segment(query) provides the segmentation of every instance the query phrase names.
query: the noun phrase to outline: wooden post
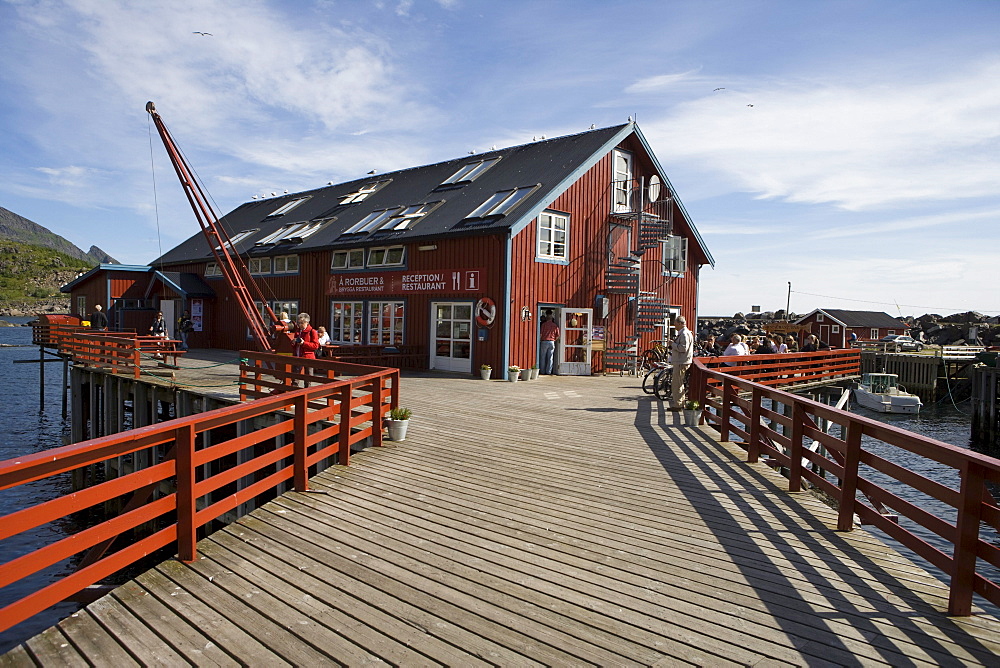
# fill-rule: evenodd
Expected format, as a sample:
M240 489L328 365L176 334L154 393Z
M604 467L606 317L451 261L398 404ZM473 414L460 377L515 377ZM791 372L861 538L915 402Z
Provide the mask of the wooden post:
M762 396L759 387L754 385L751 390L751 404L749 432L749 441L747 451L747 463L756 463L759 459L761 448L761 410Z
M342 387L340 400L339 447L339 464L346 466L349 465L350 457L350 450L351 422L352 410L351 406L353 398L353 384L349 382Z
M40 399L39 408L40 411L44 410L45 404L45 348L40 345L39 350L39 401Z
M966 462L966 468L961 472L962 477L956 524L957 534L954 549L949 598L949 614L955 616L971 616L973 589L976 573L977 550L982 512L983 492L985 477L983 468L973 462Z
M306 394L295 398L294 402L293 463L294 489L298 492L308 492L307 442L308 428L307 422L308 402Z
M195 469L193 459L195 447L195 432L193 423L179 428L175 432L175 458L177 487L176 499L178 553L179 559L185 562L193 562L196 556L196 538L195 515L197 508L195 493Z
M841 496L839 500L838 531L851 531L853 527L853 520L857 489L858 469L860 461L862 430L861 424L852 420L848 425L843 478L841 482Z
M721 402L722 401L720 424L720 442L729 442L730 421L732 411L731 402L733 393L729 376L725 376L723 379Z
M789 492L795 492L801 491L802 464L804 424L804 408L796 399L791 406L791 417L792 423L789 453L791 459L789 471Z
M384 412L385 376L380 376L372 381L371 406L371 422L372 426L371 443L373 447L379 447L383 445L383 432L382 427Z

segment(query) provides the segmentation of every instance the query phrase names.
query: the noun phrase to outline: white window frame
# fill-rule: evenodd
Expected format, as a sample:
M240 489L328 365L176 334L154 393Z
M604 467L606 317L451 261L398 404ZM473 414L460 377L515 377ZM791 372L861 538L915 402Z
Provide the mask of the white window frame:
M879 335L879 329L877 328L871 328L870 331L870 337L872 340L876 340L880 338Z
M283 241L293 241L298 243L316 233L323 225L326 221L309 222L305 221L301 221L283 226L274 232L266 236L255 242L255 246L273 245Z
M260 230L256 228L255 229L245 230L239 232L231 236L226 246L229 250L235 252L235 246L239 243L256 233ZM222 250L222 244L216 246L215 250Z
M297 274L299 271L299 255L292 255L274 256L272 264L272 270L274 274Z
M379 210L371 212L359 221L347 229L341 234L354 234L364 232L369 232L379 227L393 215L403 207L394 207L394 208Z
M546 211L539 214L537 221L536 248L536 259L568 261L569 257L569 237L570 215L551 211ZM559 245L563 246L561 253L556 250ZM558 228L558 221L562 221L562 229ZM557 240L561 232L562 242Z
M366 329L365 306L365 301L341 301L331 300L331 320L328 332L332 343L344 345L356 345L363 344ZM352 310L349 318L343 315L344 306L349 306ZM339 307L342 311L339 325L337 320L338 316L337 311Z
M472 219L506 215L518 204L535 191L540 186L536 184L531 186L525 186L499 191L491 196L472 212L466 216L466 219Z
M353 249L333 251L331 262L331 270L336 271L342 271L365 268L365 249L361 248L353 248ZM342 262L337 261L342 258Z
M661 243L662 251L662 257L663 275L680 276L684 275L686 271L688 263L688 238L678 235L670 235Z
M616 213L629 213L633 211L632 192L635 186L634 181L634 166L633 153L617 149L613 153L613 177L614 181L612 211ZM619 169L619 161L624 164L625 169Z
M832 325L831 329L831 333L834 334L839 334L840 332L840 326L835 324L836 325Z
M368 313L366 337L368 345L401 345L405 340L405 302L401 300L388 300L384 301L371 301L367 303ZM388 309L388 313L383 313L384 309Z
M403 230L412 228L420 219L428 214L442 202L430 202L404 207L396 212L386 221L371 231L376 231L376 229L397 230Z
M501 160L500 156L468 163L459 168L454 174L440 184L443 186L467 183L473 181Z
M379 267L402 266L405 260L405 247L401 245L377 247L369 249L367 267ZM394 260L390 259L398 254L398 257Z
M217 262L207 262L204 275L206 277L220 277L224 275L221 268Z
M291 200L286 202L270 213L267 217L276 217L284 215L302 204L311 197L307 196Z
M251 275L267 275L272 273L272 266L271 257L254 257L247 260L247 269Z
M816 318L816 322L824 322L824 314L820 313L817 313Z

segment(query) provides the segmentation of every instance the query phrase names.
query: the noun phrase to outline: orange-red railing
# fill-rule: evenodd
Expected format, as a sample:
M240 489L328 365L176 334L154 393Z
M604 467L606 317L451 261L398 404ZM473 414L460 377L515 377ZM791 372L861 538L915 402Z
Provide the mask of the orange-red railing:
M973 592L1000 606L1000 584L976 570L980 562L1000 568L1000 548L981 534L981 523L1000 531L1000 508L985 484L1000 484L1000 460L850 413L753 381L788 382L799 379L782 368L756 372L753 356L742 365L745 378L728 373L735 367L709 368L700 357L692 367L691 398L702 403L702 420L719 431L722 442L735 440L747 451L747 460L754 463L762 456L788 471L789 491L800 491L804 480L829 495L838 503L838 531L852 530L854 517L881 530L950 576L949 614L964 616L972 613ZM891 461L893 451L914 454L956 471L960 480L958 489L928 478ZM953 521L938 516L874 482L869 469L894 480L902 486L955 510ZM879 509L884 506L954 546L948 555ZM816 360L828 353L811 353L817 358L797 361L802 374L813 374L807 363L826 365ZM822 419L841 426L841 439L816 426ZM809 448L805 442L820 444L825 450Z
M710 357L698 358L702 365L764 385L773 386L786 386L830 380L840 377L858 375L860 371L861 352L855 348L816 352L720 357Z
M308 473L322 461L335 456L341 464L348 464L352 447L370 438L371 445L381 445L383 420L390 407L398 405L399 370L325 362L324 367L334 378L303 389L290 388L274 396L0 462L0 491L99 465L117 469L119 474L77 491L0 517L0 541L111 502L119 504L122 510L100 522L0 564L0 589L87 552L77 571L0 608L0 632L114 574L162 548L174 544L181 559L194 560L198 529L258 496L276 493L288 481L300 492L308 488ZM125 545L108 554L108 545L117 539ZM274 422L261 427L257 417Z

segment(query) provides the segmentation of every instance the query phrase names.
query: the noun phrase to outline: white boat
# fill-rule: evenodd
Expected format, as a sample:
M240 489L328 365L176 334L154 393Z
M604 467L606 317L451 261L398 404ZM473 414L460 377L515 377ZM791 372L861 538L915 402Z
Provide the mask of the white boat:
M854 392L857 403L872 410L887 413L905 413L914 414L919 413L922 403L918 396L907 392L898 383L898 375L883 373L865 373L858 387Z

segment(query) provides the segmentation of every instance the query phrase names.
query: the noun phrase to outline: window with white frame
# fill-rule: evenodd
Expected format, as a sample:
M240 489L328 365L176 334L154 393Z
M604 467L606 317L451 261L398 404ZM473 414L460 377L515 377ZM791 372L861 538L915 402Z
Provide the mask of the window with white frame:
M817 313L816 318L816 322L824 322L824 314L822 313Z
M540 186L532 185L497 192L489 198L467 216L466 219L472 219L506 215L518 204Z
M380 247L373 248L369 250L367 266L369 267L402 266L405 254L403 245L398 246Z
M387 221L392 216L399 211L402 207L395 207L395 208L376 211L370 213L346 230L343 234L354 234L364 232L369 232L379 227Z
M871 328L870 331L870 339L875 340L879 339L879 330L876 328Z
M280 206L268 215L268 217L275 217L283 215L289 212L304 203L310 197L303 197L288 201Z
M268 302L266 305L270 307L276 317L280 318L282 313L287 313L290 320L294 322L299 312L299 300L276 300ZM258 310L266 322L269 318L264 302L255 302Z
M687 238L675 235L670 235L662 242L663 250L663 274L679 275L686 271L687 263Z
M895 330L891 329L889 329L887 335L895 335Z
M402 345L404 340L404 329L403 331L405 304L401 301L373 301L369 303L368 334L368 345Z
M359 189L348 194L341 199L340 204L344 205L363 201L390 182L387 180L362 185Z
M832 334L839 334L840 332L840 326L838 325L832 325L832 326L831 330Z
M364 329L364 303L360 301L331 301L331 325L328 333L332 343L347 344L362 344Z
M442 202L433 202L414 205L405 207L395 213L377 229L388 230L402 230L409 229L415 225L421 218L425 216L438 206Z
M613 155L614 173L614 191L613 212L632 212L632 197L634 185L633 178L633 157L631 153L625 151L615 150Z
M259 231L258 229L252 229L250 230L243 230L230 237L229 242L225 245L229 251L235 252L235 246L242 241ZM215 250L221 250L222 246L221 244L216 246Z
M365 267L365 250L361 248L346 250L334 251L332 256L331 267L332 270L342 270L359 269Z
M536 254L538 258L545 259L568 260L568 241L569 219L568 215L549 212L544 212L538 216L537 227L537 247Z
M306 222L304 221L283 226L276 231L256 241L254 245L259 246L272 245L285 242L295 243L299 243L308 237L316 233L323 225L325 221Z
M209 262L206 266L204 275L207 277L218 277L223 275L222 271L220 267L217 262Z
M297 273L299 270L299 255L286 255L284 256L277 256L273 258L273 272L276 274L280 274Z
M442 186L446 185L461 184L471 182L498 162L501 157L495 157L484 160L469 163L464 165L450 177L441 183Z
M247 264L249 272L254 275L271 274L271 257L259 257L257 258L250 258Z

